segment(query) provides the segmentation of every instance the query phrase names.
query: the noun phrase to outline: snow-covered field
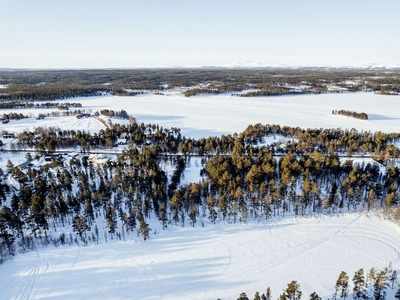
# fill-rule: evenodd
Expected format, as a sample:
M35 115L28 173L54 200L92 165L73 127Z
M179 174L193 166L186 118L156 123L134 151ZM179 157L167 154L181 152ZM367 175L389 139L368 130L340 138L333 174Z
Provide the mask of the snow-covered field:
M325 299L332 295L336 280L342 270L347 272L351 279L355 271L362 267L367 271L372 267L383 269L391 262L394 269L400 270L400 229L395 225L372 216L353 214L325 217L275 219L247 224L206 224L204 228L199 225L194 228L171 225L164 231L160 230L146 242L122 241L112 241L87 247L71 246L49 247L15 257L12 261L7 261L0 266L0 299L185 299L236 299L243 290L251 297L258 291L263 293L270 285L275 300L290 280L297 280L306 299L313 290ZM387 299L394 299L391 291Z
M275 124L307 128L342 128L372 131L395 132L400 130L399 126L400 114L399 96L385 96L372 93L350 93L288 96L244 98L227 95L221 95L199 96L186 98L176 93L165 95L157 95L149 94L127 97L105 96L69 99L64 102L78 102L82 104L84 109L93 113L98 110L105 109L119 110L124 109L131 115L135 116L138 122L159 124L166 128L175 127L181 128L183 134L187 137L198 138L226 134L241 133L250 123ZM63 129L68 129L97 131L105 126L93 118L78 120L74 117L50 117L43 120L37 120L33 118L17 121L10 121L9 125L0 124L0 129L18 132L27 129L31 130L35 127L44 126L58 126ZM360 120L338 115L332 115L332 111L341 109L367 113L370 120ZM17 110L26 115L32 114L36 115L44 110ZM113 122L127 123L127 120L112 119ZM2 110L2 113L12 112L16 110Z

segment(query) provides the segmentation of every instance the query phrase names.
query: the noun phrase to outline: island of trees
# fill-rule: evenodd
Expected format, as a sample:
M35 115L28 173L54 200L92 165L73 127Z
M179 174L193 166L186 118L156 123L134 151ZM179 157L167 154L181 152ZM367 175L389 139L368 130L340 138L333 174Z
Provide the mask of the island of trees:
M359 119L364 120L368 120L368 116L367 114L363 112L359 113L353 111L343 110L332 110L332 114L337 115L341 115L345 116Z

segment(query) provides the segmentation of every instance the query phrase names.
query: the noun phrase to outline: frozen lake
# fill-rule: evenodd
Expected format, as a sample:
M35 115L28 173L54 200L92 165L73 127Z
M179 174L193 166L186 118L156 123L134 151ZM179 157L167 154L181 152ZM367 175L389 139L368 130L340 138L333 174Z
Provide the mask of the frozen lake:
M400 96L385 96L372 93L342 93L340 94L306 95L290 96L264 97L243 98L226 95L199 96L187 98L177 94L165 95L155 95L151 94L126 97L107 96L69 99L63 102L77 102L82 103L84 109L94 112L102 109L125 110L131 115L135 116L138 122L160 124L165 128L178 127L186 137L198 138L225 134L241 133L248 125L258 123L307 128L336 128L349 129L354 128L358 130L392 132L399 131L400 117ZM31 118L18 121L12 121L6 125L1 124L0 128L12 131L20 131L40 126L58 126L62 128L97 131L105 126L93 118L77 120L74 116L61 118L50 117L43 120L38 120ZM332 115L332 110L340 109L367 113L370 120L360 120L338 115ZM19 113L36 115L44 110L18 110ZM112 119L113 122L129 123L127 120ZM4 113L15 110L3 110Z
M18 256L0 265L0 293L2 299L133 299L158 299L184 300L193 299L236 299L244 290L251 300L257 290L263 294L270 285L275 300L290 281L298 280L305 300L313 290L325 299L332 296L336 280L342 270L347 272L351 278L360 267L367 271L372 267L383 269L391 262L394 269L400 270L400 228L393 224L370 216L354 214L338 216L297 219L292 218L282 219L278 218L256 224L206 224L204 228L200 225L194 228L171 225L165 231L161 229L146 242L114 241L96 246L83 247L73 246L49 247ZM387 299L392 299L390 291Z

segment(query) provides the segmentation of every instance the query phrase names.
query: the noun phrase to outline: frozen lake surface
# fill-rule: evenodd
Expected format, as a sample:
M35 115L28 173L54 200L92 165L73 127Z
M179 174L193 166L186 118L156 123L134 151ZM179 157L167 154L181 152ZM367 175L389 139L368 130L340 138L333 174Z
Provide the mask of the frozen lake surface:
M195 228L170 225L165 231L160 230L146 242L124 241L110 241L106 244L86 247L71 246L49 247L22 255L0 265L0 293L2 299L133 299L169 299L173 300L204 299L236 299L243 290L251 298L257 290L263 294L270 285L275 300L290 281L297 280L306 299L313 290L325 299L332 296L335 283L341 271L346 271L351 279L355 271L362 267L367 271L372 267L383 269L391 262L394 269L400 270L400 228L389 222L380 220L375 217L356 214L347 214L338 216L297 219L290 217L285 219L277 218L259 223L241 224L205 224L204 228L199 225Z
M337 128L370 131L394 132L399 131L400 117L400 96L385 96L372 93L342 93L337 94L307 95L245 98L222 95L199 96L187 98L179 94L165 95L144 94L133 97L124 97L108 96L68 99L63 102L77 102L82 103L84 109L89 110L93 113L102 109L111 109L117 111L124 109L131 115L135 116L138 122L160 124L165 128L176 127L180 128L185 136L195 138L239 133L246 129L248 125L258 123L307 128ZM18 121L11 121L0 128L12 131L21 131L40 126L58 126L63 129L68 129L97 131L104 128L103 124L93 118L85 118L78 120L74 117L50 117L42 120L31 118ZM369 120L360 120L338 115L332 115L332 110L345 110L368 113ZM17 110L26 115L32 114L36 115L44 110L28 110ZM112 119L112 122L128 123L127 120ZM4 113L15 110L3 110ZM107 117L102 118L108 122Z

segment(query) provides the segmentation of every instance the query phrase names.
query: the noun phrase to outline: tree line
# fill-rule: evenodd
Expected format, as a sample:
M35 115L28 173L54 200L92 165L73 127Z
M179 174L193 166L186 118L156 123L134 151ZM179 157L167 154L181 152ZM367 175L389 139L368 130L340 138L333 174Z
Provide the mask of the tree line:
M258 91L241 94L238 96L263 96L305 93L321 93L334 92L329 90L327 86L337 86L350 92L365 91L371 91L386 95L394 95L398 94L400 83L400 76L399 71L390 72L363 70L340 70L300 69L272 69L193 69L126 70L68 70L46 71L0 71L0 83L7 86L0 91L0 100L7 101L53 101L59 99L102 95L106 93L121 96L134 96L148 90L159 92L169 89L193 87L193 89L184 90L184 95L191 96L205 93L210 94L244 91L250 88ZM297 91L288 86L303 86L302 91Z
M382 300L387 299L387 291L390 289L395 291L394 295L394 299L400 299L400 284L395 286L398 276L397 271L392 269L390 264L389 266L383 270L376 270L375 268L371 268L366 274L362 268L355 272L355 273L351 280L348 274L343 271L339 275L334 287L334 292L331 299L346 299L347 296L352 296L352 298L356 300L367 299ZM278 300L298 300L302 299L303 293L300 288L300 284L293 280L287 286L279 296ZM266 292L260 295L257 291L252 299L257 300L269 300L273 299L270 287L267 287ZM309 300L323 300L316 292L312 292L308 297ZM246 293L241 293L237 300L250 300ZM351 281L353 285L353 289L351 291Z
M82 107L82 103L73 103L65 102L67 103L49 102L41 103L18 101L3 101L1 102L0 103L0 109L47 109L54 108L63 109L73 107L78 107L78 108Z

